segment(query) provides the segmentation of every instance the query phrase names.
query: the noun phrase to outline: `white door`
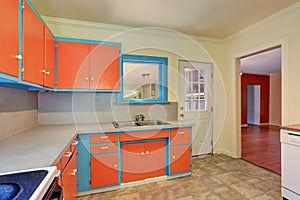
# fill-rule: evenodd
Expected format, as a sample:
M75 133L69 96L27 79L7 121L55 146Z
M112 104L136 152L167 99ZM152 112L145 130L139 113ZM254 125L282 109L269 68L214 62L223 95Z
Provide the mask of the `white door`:
M212 153L213 136L212 131L212 113L213 109L212 100L212 80L213 76L212 71L213 63L195 62L179 60L179 72L180 70L179 79L179 86L180 106L183 111L184 116L184 120L193 121L195 125L193 126L192 141L192 156Z

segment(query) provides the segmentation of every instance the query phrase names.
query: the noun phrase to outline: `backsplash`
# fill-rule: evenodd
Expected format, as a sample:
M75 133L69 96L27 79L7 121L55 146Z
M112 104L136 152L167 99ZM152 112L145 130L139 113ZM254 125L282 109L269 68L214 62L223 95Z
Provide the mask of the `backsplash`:
M31 92L15 89L0 87L0 96L1 94L0 103L0 139L16 133L33 127L37 125L38 121L38 113L37 109L39 104L37 103L38 99L37 92Z
M177 103L161 104L150 104L136 105L138 104L129 105L115 104L116 94L106 93L64 93L46 92L44 93L39 93L38 98L39 124L59 124L82 123L110 122L115 121L125 121L132 120L134 116L141 113L145 115L146 119L169 120L177 120Z

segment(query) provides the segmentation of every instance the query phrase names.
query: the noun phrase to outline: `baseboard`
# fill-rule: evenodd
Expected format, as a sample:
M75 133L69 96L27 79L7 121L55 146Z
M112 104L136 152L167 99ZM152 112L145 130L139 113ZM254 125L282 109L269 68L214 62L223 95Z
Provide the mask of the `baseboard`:
M268 125L273 126L280 127L282 125L278 124L271 124L271 123Z
M248 126L248 124L241 124L241 128L247 128Z

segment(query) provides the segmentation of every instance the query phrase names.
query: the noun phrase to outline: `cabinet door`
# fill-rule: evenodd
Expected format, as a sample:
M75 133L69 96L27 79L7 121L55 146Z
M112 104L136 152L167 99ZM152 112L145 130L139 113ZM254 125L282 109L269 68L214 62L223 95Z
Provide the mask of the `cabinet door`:
M91 188L95 188L103 186L107 186L111 185L118 184L118 155L116 154L109 154L111 155L91 156L90 160L91 166L90 170L91 174Z
M63 190L63 194L64 200L74 200L76 199L77 185L77 151L75 150L72 157L66 167L63 171L62 176Z
M149 142L145 143L145 155L144 172L145 178L149 178L154 177L161 176L165 175L165 142L163 141L157 141L153 142Z
M16 59L16 55L18 55L18 1L16 0L6 0L1 2L0 11L0 42L1 46L0 51L0 72L3 73L15 76L17 77L18 75L18 59Z
M116 90L120 89L120 82L119 84L120 76L120 50L118 46L114 46L101 44L95 45L97 44L91 44L90 47L90 89L109 90Z
M89 44L83 43L73 42L59 41L58 44L58 88L63 89L89 89Z
M171 147L170 162L170 170L171 174L179 173L182 172L186 172L190 171L191 161L191 153L190 146L178 146L174 147Z
M144 168L145 156L145 148L144 143L134 143L130 144L123 144L122 147L122 182L128 182L137 180L141 180L145 178L144 174L145 172Z
M44 60L44 76L43 85L50 88L54 88L54 78L55 60L55 39L54 37L48 28L45 26L44 32L45 36L45 41L44 47L45 51Z
M44 62L44 25L40 19L39 19L35 13L27 3L25 0L25 8L23 12L23 66L24 70L23 75L23 80L34 83L42 85L43 83L43 73L42 73Z
M122 145L122 182L128 182L133 181L140 180L153 177L161 176L165 174L165 146L164 141L155 141L153 142L125 144Z

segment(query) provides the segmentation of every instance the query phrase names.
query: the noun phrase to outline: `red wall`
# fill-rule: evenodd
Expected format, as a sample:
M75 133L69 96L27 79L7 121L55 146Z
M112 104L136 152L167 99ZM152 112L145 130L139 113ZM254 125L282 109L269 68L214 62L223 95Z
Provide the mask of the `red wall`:
M247 86L250 85L260 85L260 123L269 123L269 105L270 93L269 95L270 87L270 77L267 75L244 74L243 74L241 76L241 107L242 105L241 112L242 110L241 117L241 124L247 124Z

